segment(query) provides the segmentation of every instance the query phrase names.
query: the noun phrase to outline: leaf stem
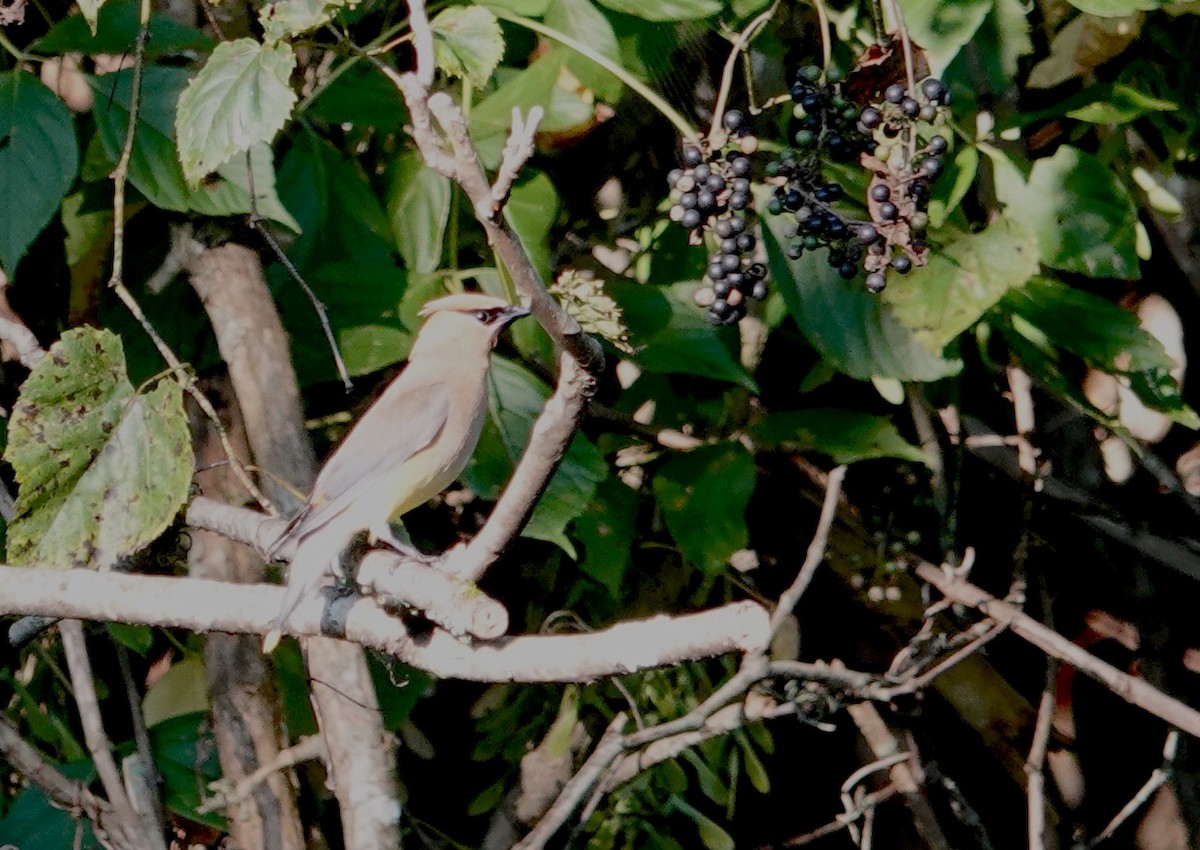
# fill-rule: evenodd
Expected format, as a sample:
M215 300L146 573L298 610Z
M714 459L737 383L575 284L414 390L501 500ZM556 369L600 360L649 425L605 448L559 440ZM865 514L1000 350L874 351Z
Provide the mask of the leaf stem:
M560 43L598 64L643 98L678 129L685 139L699 143L700 135L681 114L674 109L660 96L627 70L587 45L545 24L510 12L495 6L489 6L490 10L499 18L530 30Z

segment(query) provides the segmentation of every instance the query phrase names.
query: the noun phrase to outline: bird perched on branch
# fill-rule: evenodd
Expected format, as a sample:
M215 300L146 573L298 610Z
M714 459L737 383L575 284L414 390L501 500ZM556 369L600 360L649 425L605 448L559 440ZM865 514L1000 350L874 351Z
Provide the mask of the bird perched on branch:
M406 553L412 550L393 533L390 521L436 496L459 476L475 449L487 410L489 356L504 328L530 311L489 296L468 293L442 297L426 304L419 313L426 319L412 347L407 366L361 418L323 466L307 500L268 552L273 557L293 540L297 546L288 574L286 595L273 628L264 637L263 651L270 652L278 644L284 624L305 593L317 588L325 576L338 571L341 554L361 531Z

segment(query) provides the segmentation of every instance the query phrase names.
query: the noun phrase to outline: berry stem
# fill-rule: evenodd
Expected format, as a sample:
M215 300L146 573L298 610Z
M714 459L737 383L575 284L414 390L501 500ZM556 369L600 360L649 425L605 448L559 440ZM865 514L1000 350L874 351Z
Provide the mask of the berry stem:
M728 138L728 134L723 125L723 118L728 99L737 58L741 55L763 27L773 18L782 0L776 0L769 8L755 18L733 39L730 53L724 65L720 84L714 108L708 142L710 149L716 150L723 146Z

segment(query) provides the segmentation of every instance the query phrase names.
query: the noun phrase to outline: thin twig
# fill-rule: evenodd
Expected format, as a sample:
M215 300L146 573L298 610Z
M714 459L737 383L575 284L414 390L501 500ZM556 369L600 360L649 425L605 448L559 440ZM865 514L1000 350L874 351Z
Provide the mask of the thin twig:
M770 7L755 18L733 39L729 55L724 65L717 96L713 111L712 120L708 138L709 147L714 150L724 146L727 134L722 121L732 83L733 75L737 59L741 56L762 28L775 16L780 4L780 0L775 0Z
M829 474L826 487L826 491L816 529L807 551L805 559L792 585L781 595L775 611L772 616L770 634L772 639L784 621L792 612L815 574L816 570L824 559L826 543L835 517L842 484L847 469L845 465L834 468Z
M1157 790L1169 780L1173 772L1173 765L1178 746L1179 731L1173 729L1168 733L1163 750L1163 764L1155 770L1139 790L1095 838L1088 842L1089 849L1095 847L1112 836L1120 826L1142 806L1146 804Z
M191 395L199 407L213 423L233 470L239 481L266 512L275 514L274 506L257 487L244 467L237 459L228 437L211 402L196 386L192 377L179 359L156 331L123 281L125 196L140 107L140 98L146 45L149 38L150 0L141 0L139 13L140 27L136 41L127 133L117 165L112 175L114 186L113 209L113 267L109 285L149 336L160 354L170 367L180 386Z
M1071 665L1102 684L1120 697L1196 737L1200 737L1200 712L1157 689L1146 681L1129 675L1108 664L1013 606L992 596L976 586L932 564L921 562L914 567L916 575L937 588L951 601L977 609L1008 627L1011 631L1049 655Z
M251 796L258 787L268 780L270 776L276 772L287 769L301 763L324 757L326 752L325 744L321 735L311 735L303 738L294 745L279 751L271 761L258 767L255 771L241 780L229 791L215 795L201 804L197 811L202 814L206 814L237 805Z

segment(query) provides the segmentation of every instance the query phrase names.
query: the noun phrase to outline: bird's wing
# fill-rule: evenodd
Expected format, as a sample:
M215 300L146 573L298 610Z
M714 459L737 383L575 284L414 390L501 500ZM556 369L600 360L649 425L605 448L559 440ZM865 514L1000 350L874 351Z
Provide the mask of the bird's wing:
M408 460L434 443L445 426L448 418L449 400L443 385L431 384L404 389L408 402L394 412L398 414L394 423L373 422L369 428L362 427L372 419L382 420L387 414L371 415L378 408L372 407L325 463L314 485L312 494L285 534L296 539L316 531L352 504L364 490L378 481L376 475L393 473ZM382 396L377 405L385 401Z

